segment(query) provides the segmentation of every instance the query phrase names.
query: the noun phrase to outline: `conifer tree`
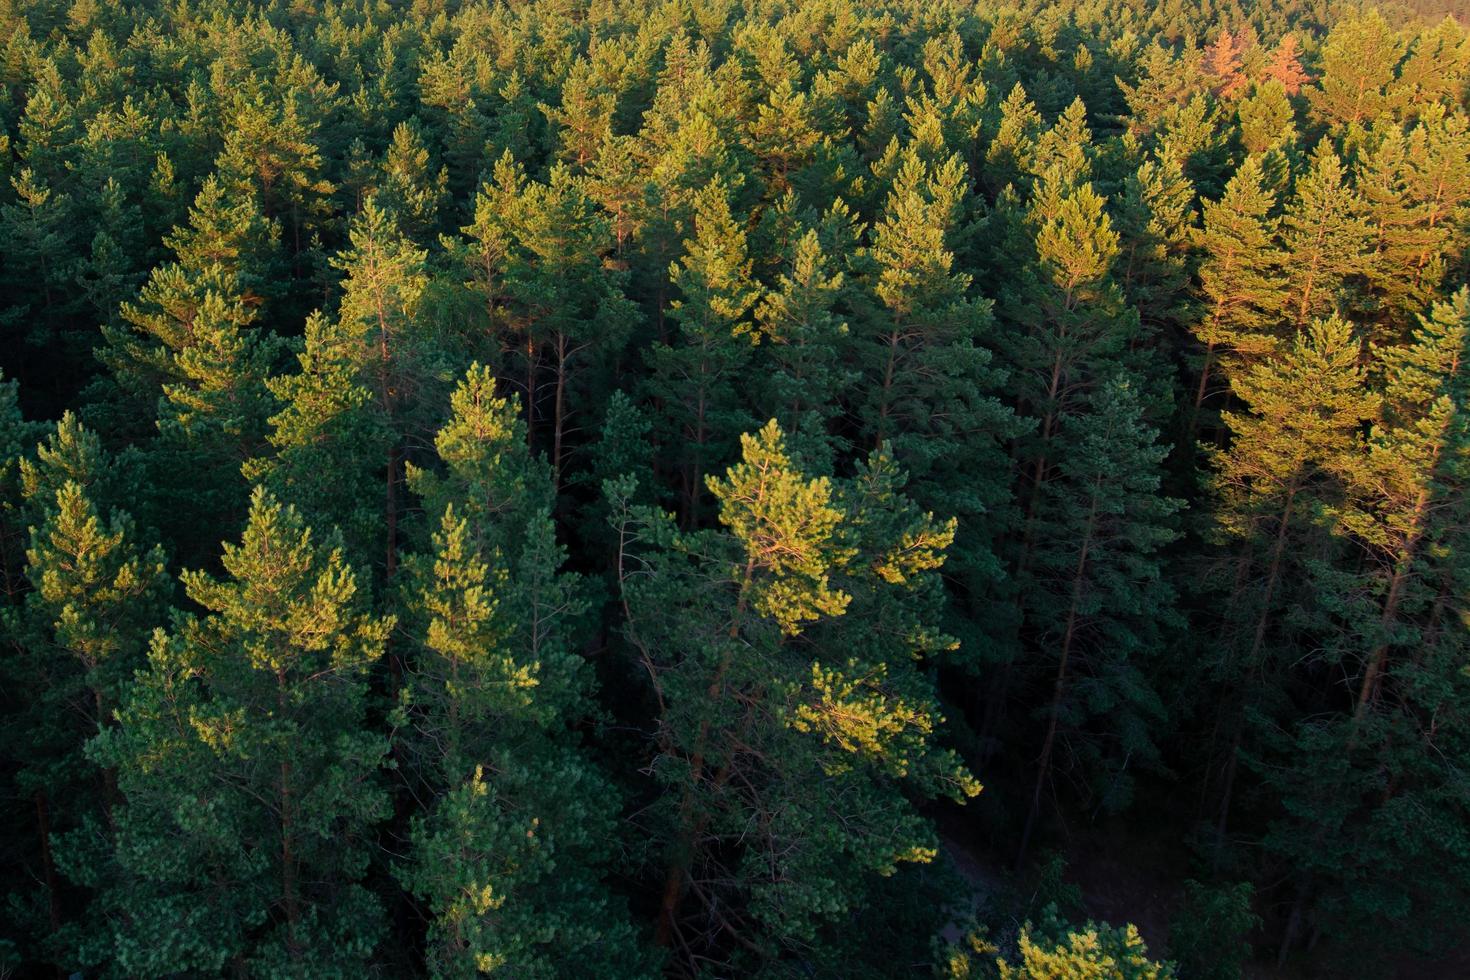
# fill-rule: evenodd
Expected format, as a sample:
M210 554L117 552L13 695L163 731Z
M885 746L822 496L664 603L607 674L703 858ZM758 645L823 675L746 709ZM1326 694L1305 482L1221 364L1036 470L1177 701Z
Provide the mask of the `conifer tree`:
M0 588L7 605L23 594L25 554L29 536L29 520L24 508L23 479L23 463L37 451L37 442L46 425L25 420L19 402L19 384L12 380L0 380Z
M1121 245L1116 274L1125 296L1138 310L1145 334L1153 336L1182 317L1189 274L1189 249L1195 222L1194 191L1178 158L1167 152L1153 159L1146 160L1125 180L1118 204L1117 229Z
M932 167L908 149L862 259L864 296L854 347L863 376L855 409L862 443L869 451L888 444L895 459L913 478L912 496L920 505L960 517L966 530L955 550L957 573L975 578L967 586L979 590L999 576L998 560L993 552L993 537L1011 501L1002 477L1004 440L1022 430L1011 412L996 399L1005 375L992 366L990 350L982 346L992 328L991 303L969 296L970 276L954 271L953 240L959 236L965 172L958 155Z
M1199 271L1203 319L1194 326L1194 335L1205 347L1191 418L1196 421L1211 388L1212 375L1222 362L1227 379L1275 350L1279 339L1272 328L1285 299L1285 256L1276 243L1277 219L1274 215L1275 199L1264 186L1259 158L1249 157L1231 179L1221 200L1203 204L1203 226L1195 241L1203 254Z
M999 337L1011 372L1016 402L1023 411L1040 422L1035 433L1022 440L1017 449L1027 482L1021 490L1030 512L1058 457L1052 443L1063 421L1070 416L1092 388L1111 373L1137 336L1137 313L1128 308L1112 274L1119 250L1119 237L1099 195L1088 182L1064 190L1065 171L1054 171L1054 177L1039 188L1027 218L1034 230L1036 258L1006 298L1006 310L1018 328Z
M174 252L179 265L198 276L217 264L234 281L244 302L252 308L280 296L286 269L279 253L279 222L264 218L257 195L232 193L216 174L210 174L204 181L188 213L188 222L164 237L164 244Z
M72 373L68 381L74 382L76 365L84 363L85 341L66 328L76 307L73 282L77 267L78 242L75 235L74 206L69 195L55 189L30 168L24 168L10 180L15 199L0 207L0 229L8 243L3 270L6 296L5 324L22 335L33 346L44 347L55 337L63 338L64 368Z
M454 280L463 293L465 327L454 338L471 361L480 358L496 362L509 383L512 368L506 364L516 343L510 331L505 305L507 300L506 270L514 243L508 215L520 190L519 174L506 162L497 165L495 179L483 183L474 198L470 223L460 227L458 236L440 236L444 260Z
M168 405L194 398L201 388L230 389L237 403L233 411L217 405L220 425L239 427L238 442L230 448L208 447L242 459L258 450L263 433L260 400L264 398L263 376L279 355L278 342L256 324L259 307L267 298L280 296L278 280L284 268L275 255L275 225L262 217L252 195L236 201L217 179L208 178L189 211L189 224L175 229L164 241L177 258L155 268L135 298L121 305L122 324L104 326L97 356L111 370L111 377L92 388L93 413L111 435L144 440L154 434L155 425L179 410ZM166 465L158 467L161 480L167 485L178 472ZM206 510L200 519L216 518Z
M583 183L565 167L555 167L546 183L530 182L521 187L508 220L515 245L507 257L503 281L510 328L525 351L526 400L531 425L550 414L551 428L549 456L558 487L570 448L569 433L576 430L575 405L597 402L609 392L623 345L639 315L622 293L626 277L605 261L614 244L609 222L596 211ZM548 384L538 384L542 350L551 370ZM551 402L550 412L538 412L538 392L544 391Z
M1323 123L1340 129L1355 125L1363 125L1398 110L1406 93L1395 85L1395 71L1403 55L1403 42L1377 9L1343 20L1333 26L1322 46L1319 58L1320 77L1316 86L1309 88L1306 93L1314 115Z
M404 234L412 240L426 244L432 240L448 198L448 171L442 167L437 173L433 171L431 157L417 128L406 122L394 127L390 144L379 167L380 173L374 184L375 203L381 208L397 215Z
M1063 922L1053 905L1045 910L1040 922L1024 924L1016 944L1020 962L1014 965L997 958L996 963L1000 980L1024 980L1037 977L1116 978L1120 980L1172 980L1176 975L1172 963L1149 960L1147 948L1136 926L1114 927L1089 921L1079 928Z
M1330 594L1314 587L1310 563L1328 535L1323 518L1341 503L1343 489L1358 467L1359 428L1378 413L1379 397L1365 389L1359 344L1347 322L1336 318L1315 322L1287 350L1232 379L1232 388L1245 410L1223 414L1234 439L1229 449L1215 454L1218 531L1233 553L1223 581L1211 580L1228 597L1220 604L1222 624L1214 670L1235 702L1223 704L1229 741L1222 770L1217 836L1223 842L1247 719L1266 720L1283 692L1279 688L1281 666L1320 601L1330 601Z
M1370 273L1373 266L1372 235L1363 201L1345 180L1341 161L1325 144L1315 153L1310 170L1297 181L1295 196L1287 208L1282 223L1282 246L1287 258L1287 315L1300 331L1310 319L1332 313L1349 305L1342 292Z
M795 232L773 289L764 295L754 313L761 345L760 360L771 366L761 379L754 403L771 409L779 423L792 438L814 446L826 441L832 420L857 376L845 363L851 344L849 327L836 309L848 286L843 271L853 241L847 236L831 245L843 250L832 256L815 227ZM840 233L852 230L849 213L833 209L824 225L835 225Z
M53 956L77 942L82 916L75 897L62 884L66 846L58 855L57 835L94 833L107 823L118 801L114 774L88 761L83 752L87 741L110 728L135 671L142 667L149 634L162 620L171 585L161 548L144 546L131 516L120 510L103 513L96 501L109 499L114 488L114 464L95 439L68 414L32 457L21 457L20 477L27 504L22 512L31 522L25 572L30 588L22 605L5 610L5 629L11 650L2 665L7 688L28 693L7 715L7 755L16 769L12 789L30 802L34 821L29 838L38 845L35 871L50 927Z
M631 945L631 932L596 876L610 852L616 801L612 789L579 750L569 728L588 710L586 669L574 649L576 627L588 607L579 578L557 571L566 556L556 544L549 514L550 472L544 463L530 459L512 403L493 398L493 375L475 365L453 396L454 414L437 439L444 475L414 469L413 482L439 521L428 553L411 556L405 570L405 609L417 646L408 668L410 735L404 741L419 781L433 800L413 828L413 851L398 877L430 907L429 967L437 976L470 976L501 970L554 977L574 968L634 975L644 966Z
M1000 116L996 129L987 149L985 173L988 187L996 194L1008 185L1020 183L1042 127L1041 117L1019 81L1007 95L1000 107Z
M1153 734L1163 722L1162 704L1147 680L1150 660L1162 653L1161 640L1175 620L1172 590L1163 574L1160 550L1176 536L1170 519L1182 502L1159 495L1162 462L1168 452L1144 419L1144 401L1126 379L1117 376L1096 389L1083 412L1061 423L1070 449L1038 501L1033 529L1033 557L1020 585L1027 616L1026 637L1046 667L1050 686L1030 808L1019 851L1024 859L1057 755L1085 769L1081 776L1106 809L1117 809L1129 796L1128 762L1145 765L1158 755Z
M256 266L247 275L258 283L271 267L267 232L251 233L248 204L226 214L246 220L247 228L221 228L217 185L207 184L191 214L191 227L178 230L171 240L180 260L157 267L134 301L121 304L122 327L104 326L99 358L112 370L110 378L93 386L91 414L112 437L146 440L146 465L157 493L149 515L164 527L172 544L190 559L203 559L214 546L218 524L233 524L242 514L248 487L238 476L241 464L264 450L267 421L274 407L265 381L282 354L282 342L255 322L260 295L244 287L235 270Z
M443 366L448 359L434 323L422 315L422 300L427 281L426 254L403 235L395 216L369 201L351 229L351 247L331 262L345 274L341 307L333 320L317 314L308 320L299 373L270 379L269 388L285 407L271 419L273 456L256 458L245 465L247 479L266 480L275 492L289 494L316 523L342 528L359 562L371 552L383 556L386 575L392 576L397 560L404 455L409 442L432 431L432 399L443 386ZM371 535L379 539L379 548L364 553ZM376 494L366 489L375 481L380 489Z
M299 88L278 98L254 80L227 107L223 128L223 148L216 163L221 182L233 193L258 197L264 218L281 222L289 251L299 259L328 208L332 185L322 175L322 152L318 144L319 122L307 92Z
M1461 514L1454 498L1464 490L1459 484L1466 474L1464 452L1466 399L1470 394L1461 373L1470 336L1470 289L1463 287L1451 301L1434 305L1409 345L1384 351L1384 421L1375 427L1369 442L1367 466L1353 472L1357 483L1354 496L1368 505L1346 510L1347 527L1372 551L1373 577L1382 582L1382 611L1361 676L1353 717L1359 721L1378 699L1391 648L1413 640L1402 621L1405 608L1425 611L1431 599L1411 594L1438 577L1421 569L1424 563L1454 559L1448 552L1469 529L1455 526Z
M1300 717L1289 731L1266 743L1271 752L1257 767L1283 805L1262 843L1292 867L1292 910L1279 948L1284 959L1307 928L1346 938L1371 933L1368 922L1394 921L1395 929L1359 942L1360 956L1379 957L1404 948L1432 952L1443 946L1435 930L1418 926L1460 903L1470 883L1452 856L1466 843L1464 798L1444 788L1454 780L1445 765L1464 751L1462 721L1470 704L1470 683L1461 666L1468 646L1464 624L1445 624L1464 580L1461 555L1470 525L1465 499L1470 439L1465 417L1467 391L1462 368L1470 322L1470 292L1462 289L1452 301L1435 305L1408 345L1384 352L1384 412L1368 440L1366 461L1349 474L1351 501L1340 510L1342 525L1369 557L1361 569L1336 576L1345 627L1323 653L1318 671L1348 670L1351 696L1329 710Z
M143 278L146 252L141 209L130 201L115 177L109 175L100 189L80 205L92 213L97 229L92 238L89 253L78 262L74 274L73 289L79 288L85 296L87 310L98 323L110 323L115 320L119 302L134 293Z
M1240 124L1240 140L1248 154L1257 155L1276 150L1284 151L1295 146L1298 138L1294 108L1282 83L1274 79L1270 79L1256 86L1250 96L1242 100L1236 109Z
M373 542L381 535L383 498L378 464L392 452L393 435L378 412L372 393L360 378L361 349L352 336L320 313L314 313L307 321L295 373L270 377L266 386L282 407L270 420L269 452L245 461L240 470L248 481L261 483L277 494L288 495L320 525L339 529L353 554L376 555Z
M1226 100L1233 100L1245 94L1249 83L1240 63L1243 49L1242 39L1236 37L1230 30L1222 30L1213 42L1206 47L1204 57L1206 69L1212 77L1213 91L1217 97Z
M1312 80L1301 66L1299 58L1299 45L1295 34L1288 33L1283 36L1271 56L1266 69L1268 79L1281 85L1286 95L1295 97L1304 85Z
M543 103L540 108L554 129L558 146L558 157L579 172L584 172L598 156L613 135L613 119L618 97L598 76L597 67L590 58L582 57L573 64L561 88L559 105L551 106Z
M877 875L890 875L900 863L932 859L934 840L900 788L963 799L979 788L953 755L934 746L932 732L939 719L931 686L912 659L951 643L934 629L935 571L954 528L920 513L901 496L903 477L890 456L876 452L852 482L810 478L789 455L775 422L742 439L744 461L708 484L720 505L721 529L680 534L667 515L627 507L628 480L608 484L620 540L621 594L628 611L627 638L648 674L660 716L652 772L665 791L653 829L666 854L657 939L690 967L716 955L736 969L751 969L815 940L817 925L850 908ZM764 723L775 712L785 724Z
M648 352L648 394L660 404L664 430L661 434L677 472L684 520L691 525L699 520L707 472L732 456L736 439L753 422L735 385L750 358L755 335L748 317L760 297L748 256L745 231L731 214L727 188L716 181L699 194L694 237L685 241L685 255L670 271L671 282L683 297L672 305L671 314L679 329L671 344L656 343Z
M115 728L94 742L88 754L115 772L123 803L114 814L114 875L100 899L113 931L110 953L120 968L132 974L241 971L269 975L358 976L382 935L382 906L361 883L374 849L372 829L389 811L377 773L385 761L386 739L366 726L366 672L381 656L391 622L366 615L357 577L333 539L319 541L294 509L257 489L241 542L224 546L225 580L195 571L182 576L189 598L205 611L202 619L180 613L170 631L158 633Z
M1470 143L1463 128L1425 121L1407 132L1397 125L1385 125L1375 130L1376 145L1364 149L1358 163L1357 183L1372 233L1373 260L1366 275L1371 301L1365 304L1378 325L1374 339L1389 344L1401 342L1417 314L1426 308L1444 278L1446 258L1453 254L1461 237L1447 216L1463 209L1470 187Z

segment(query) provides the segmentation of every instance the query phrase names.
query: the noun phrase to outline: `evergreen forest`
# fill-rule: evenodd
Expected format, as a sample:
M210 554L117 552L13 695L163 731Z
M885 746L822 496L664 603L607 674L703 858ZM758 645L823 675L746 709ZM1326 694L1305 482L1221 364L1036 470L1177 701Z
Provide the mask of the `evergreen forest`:
M951 980L1203 980L1470 977L1470 29L1463 0L462 0L0 0L0 978L947 978Z

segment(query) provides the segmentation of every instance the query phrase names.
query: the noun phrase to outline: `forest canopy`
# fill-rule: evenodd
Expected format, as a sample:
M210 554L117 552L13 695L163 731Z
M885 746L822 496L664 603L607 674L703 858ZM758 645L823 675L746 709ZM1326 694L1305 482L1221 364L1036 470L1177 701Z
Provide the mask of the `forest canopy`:
M1194 978L1465 975L1470 896L1470 66L1464 5L1142 0L341 0L0 1L0 930L0 969L13 976Z

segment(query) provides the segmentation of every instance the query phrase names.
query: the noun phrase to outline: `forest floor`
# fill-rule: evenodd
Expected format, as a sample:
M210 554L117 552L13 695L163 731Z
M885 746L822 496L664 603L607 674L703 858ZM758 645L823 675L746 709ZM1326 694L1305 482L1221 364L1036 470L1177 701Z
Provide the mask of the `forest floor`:
M1064 881L1079 888L1084 917L1115 924L1132 923L1137 926L1152 956L1167 959L1170 918L1182 903L1182 869L1189 861L1180 848L1166 846L1158 835L1129 834L1125 820L1073 831L1060 850L1067 861ZM989 846L975 834L962 810L945 811L935 815L945 855L971 888L976 906L1003 901L1016 882L1010 867L1014 856ZM1350 980L1465 980L1470 977L1470 946L1463 947L1438 960L1404 958L1385 970L1378 968ZM1274 964L1273 949L1261 948L1257 959L1247 966L1246 980L1335 980L1343 974L1312 967L1307 957L1298 957L1283 970ZM957 930L949 939L960 940Z
M1151 952L1161 955L1167 948L1169 916L1183 894L1178 872L1179 855L1165 852L1156 838L1121 837L1117 829L1109 828L1074 833L1061 851L1067 862L1066 881L1080 889L1085 917L1116 924L1135 923ZM1000 900L1017 884L1011 867L1014 856L989 847L969 829L963 811L938 813L937 821L946 857L974 891L977 906Z

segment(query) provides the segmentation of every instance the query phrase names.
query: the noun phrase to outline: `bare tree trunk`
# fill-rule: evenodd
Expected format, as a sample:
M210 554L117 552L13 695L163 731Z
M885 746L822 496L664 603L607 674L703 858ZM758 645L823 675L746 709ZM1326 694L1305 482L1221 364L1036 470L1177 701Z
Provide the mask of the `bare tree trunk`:
M50 839L49 803L44 790L37 790L34 797L35 804L43 874L47 892L48 917L50 929L53 936L61 929L61 921L57 893L58 884Z
M564 334L557 333L557 362L554 407L554 427L552 461L553 483L553 497L559 494L562 463L562 451L565 408L565 393L567 378L567 360L569 356L567 348L567 340Z
M655 934L655 942L662 947L670 945L676 928L677 914L700 835L706 822L702 816L695 818L693 814L695 786L701 780L711 726L707 715L702 719L690 760L689 782L685 786L680 806L681 843L667 869ZM738 638L740 626L746 609L755 566L755 559L749 559L746 565L733 619L728 635L732 641ZM726 649L706 693L711 705L723 697L724 681L732 662L733 649ZM715 788L722 786L729 773L728 761L718 774Z
M292 769L290 761L281 761L280 766L280 790L281 850L282 867L281 872L282 902L286 920L288 948L293 958L299 955L298 932L300 917L294 846L294 801L291 787ZM287 710L284 671L277 671L278 695L278 711L283 721L287 716Z
M1099 488L1095 487L1090 511L1074 575L1072 593L1050 708L1048 725L1037 767L1037 774L1031 805L1016 858L1017 871L1022 869L1041 806L1041 799L1050 770L1050 763L1057 730L1060 707L1064 698L1069 660L1075 635L1080 602L1083 594L1084 578L1097 516Z
M1295 498L1299 488L1294 476L1285 504L1275 540L1260 612L1247 662L1248 678L1253 678L1258 668L1258 660L1270 618L1271 604L1278 580ZM1227 766L1225 783L1217 823L1216 836L1219 847L1223 848L1233 796L1235 777L1237 771L1239 750L1243 736L1244 719L1242 706L1242 716L1238 719ZM1217 851L1217 862L1221 854Z

